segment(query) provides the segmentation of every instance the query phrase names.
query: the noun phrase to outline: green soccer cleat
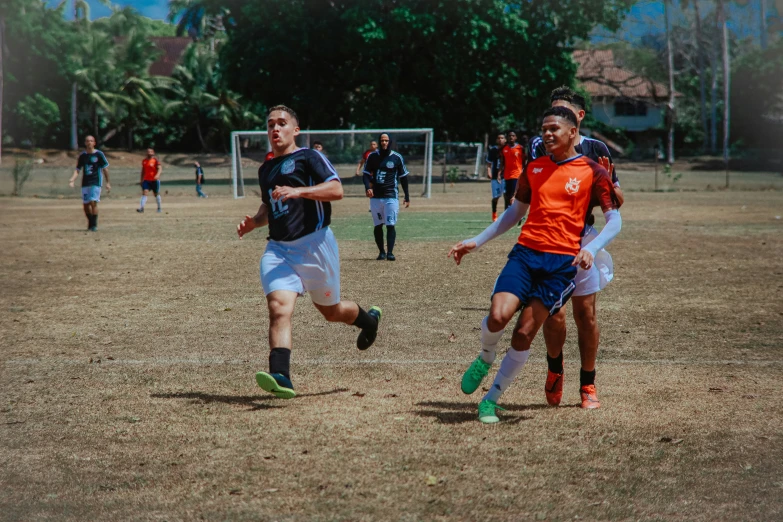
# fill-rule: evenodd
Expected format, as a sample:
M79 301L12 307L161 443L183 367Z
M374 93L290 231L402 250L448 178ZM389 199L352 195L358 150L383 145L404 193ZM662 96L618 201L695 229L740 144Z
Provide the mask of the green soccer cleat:
M256 381L259 387L279 398L286 399L294 398L296 395L290 380L278 373L272 374L261 371L256 374Z
M498 423L500 419L496 416L496 409L501 409L495 402L488 400L482 400L479 404L478 409L478 413L479 421L486 424Z
M462 392L469 395L475 392L481 384L484 378L487 376L488 372L492 365L490 363L486 363L479 355L466 371L463 376L461 384Z

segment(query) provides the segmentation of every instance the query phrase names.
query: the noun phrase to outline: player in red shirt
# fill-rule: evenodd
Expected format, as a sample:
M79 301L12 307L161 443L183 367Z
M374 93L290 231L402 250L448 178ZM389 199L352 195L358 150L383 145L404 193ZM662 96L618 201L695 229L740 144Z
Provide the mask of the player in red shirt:
M162 172L162 165L155 156L155 151L151 148L147 148L147 156L142 162L141 177L140 184L142 188L142 195L139 208L136 212L143 213L149 191L152 190L156 198L157 206L157 212L161 213L160 176Z
M449 252L458 265L464 256L512 228L516 222L529 213L518 240L496 282L492 295L490 312L481 325L482 351L464 374L461 387L464 393L471 394L478 388L495 360L497 347L506 326L521 307L522 311L512 334L511 348L504 357L492 386L479 405L479 420L484 423L499 422L496 412L498 400L524 366L534 337L546 319L565 305L573 291L577 267L591 268L595 254L617 235L621 226L619 205L609 173L600 165L576 152L574 142L577 131L577 118L569 108L554 107L543 113L542 134L548 155L529 162L520 178L512 206L494 223L476 237L457 243ZM607 225L588 246L580 247L585 218L593 202L597 202L604 212Z
M524 147L517 142L517 134L513 131L509 131L506 145L501 149L500 160L500 169L503 175L504 183L504 200L506 209L511 206L511 202L515 194L517 181L522 172L525 159L525 154Z
M369 155L373 152L378 149L378 145L377 141L373 140L370 144L370 148L363 153L362 158L357 167L356 172L356 176L363 176L363 169L367 159Z

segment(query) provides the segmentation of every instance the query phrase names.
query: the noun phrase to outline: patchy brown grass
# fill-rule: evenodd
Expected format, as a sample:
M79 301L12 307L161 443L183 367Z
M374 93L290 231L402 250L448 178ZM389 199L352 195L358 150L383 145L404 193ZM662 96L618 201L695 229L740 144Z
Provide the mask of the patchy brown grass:
M492 519L767 520L783 518L783 410L781 406L783 250L783 199L779 192L628 194L623 233L612 249L618 277L599 298L602 341L598 370L600 411L578 409L576 329L568 331L564 408L546 408L542 389L546 370L542 340L536 340L530 364L503 399L502 424L486 427L475 420L479 394L467 398L458 390L461 373L477 350L478 326L488 304L489 291L514 238L496 240L458 269L444 257L452 239L405 241L406 218L412 224L416 213L485 212L488 194L466 185L427 201L418 199L401 217L397 263L377 263L368 225L366 240L347 240L344 225L367 217L367 201L350 197L334 206L341 249L344 297L385 309L378 344L364 354L354 349L355 329L325 323L304 297L295 316L294 382L302 396L290 402L267 397L254 385L253 372L266 367L266 308L256 274L264 233L237 242L233 231L237 219L253 210L257 200L167 198L165 214L135 215L135 200L105 200L101 205L100 232L88 235L78 200L0 199L1 294L0 299L0 519L87 519L374 520Z

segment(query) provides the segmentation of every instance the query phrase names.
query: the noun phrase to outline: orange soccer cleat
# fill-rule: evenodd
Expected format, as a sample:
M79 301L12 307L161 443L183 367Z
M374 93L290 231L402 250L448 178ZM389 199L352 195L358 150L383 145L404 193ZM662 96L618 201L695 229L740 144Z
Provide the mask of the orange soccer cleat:
M492 222L495 222L497 219L497 214L498 213L494 212L492 214Z
M581 386L580 392L581 398L581 407L585 409L595 409L600 408L600 403L597 396L595 385L587 385Z
M555 373L549 370L548 371L545 387L545 394L547 402L550 406L558 406L560 403L562 398L563 382L564 373Z

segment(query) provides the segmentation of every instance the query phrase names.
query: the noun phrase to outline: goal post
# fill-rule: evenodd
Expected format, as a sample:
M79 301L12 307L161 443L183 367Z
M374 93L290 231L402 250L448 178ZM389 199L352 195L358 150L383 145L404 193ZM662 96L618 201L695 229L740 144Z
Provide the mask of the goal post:
M301 130L296 139L296 144L300 147L311 148L315 141L321 142L324 148L324 153L344 180L354 178L359 163L365 150L370 149L370 141L377 141L380 133L389 133L392 138L392 148L403 156L411 176L422 176L422 196L427 198L431 197L434 138L434 128L392 128L384 129ZM231 153L232 157L231 174L234 198L241 198L245 196L245 178L254 179L258 168L263 162L265 156L271 150L266 131L235 131L231 133Z

